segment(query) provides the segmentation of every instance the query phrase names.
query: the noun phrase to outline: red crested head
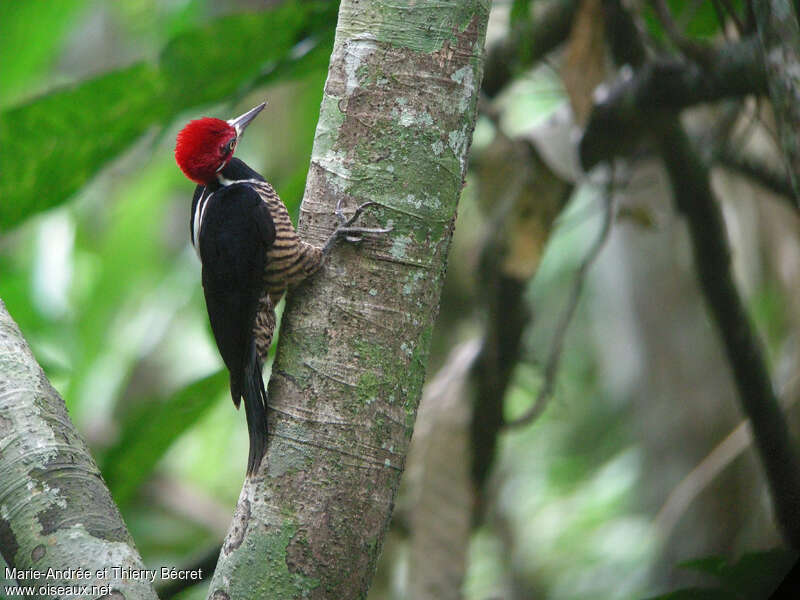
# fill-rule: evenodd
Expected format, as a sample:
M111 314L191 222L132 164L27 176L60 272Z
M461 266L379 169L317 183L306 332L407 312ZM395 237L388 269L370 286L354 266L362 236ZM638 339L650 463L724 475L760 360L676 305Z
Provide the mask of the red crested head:
M214 180L217 174L233 156L237 140L236 129L225 121L219 119L207 117L191 121L179 132L175 149L176 162L184 174L193 181L199 184L206 184Z
M241 116L229 121L207 117L191 121L178 133L175 150L176 161L182 172L190 179L199 184L209 184L232 158L238 142L247 126L264 107L266 103L262 103Z

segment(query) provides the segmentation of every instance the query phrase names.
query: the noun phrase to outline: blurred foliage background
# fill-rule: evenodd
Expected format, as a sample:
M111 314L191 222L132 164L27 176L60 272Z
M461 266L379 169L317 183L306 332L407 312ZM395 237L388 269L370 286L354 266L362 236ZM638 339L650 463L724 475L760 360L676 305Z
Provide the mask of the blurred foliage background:
M597 2L495 2L486 46L511 42L514 32L565 11L564 34L543 53L536 42L517 44L510 77L482 103L423 402L398 506L370 599L397 598L645 598L688 586L759 586L754 574L785 568L786 554L751 554L779 546L767 493L739 414L728 367L698 291L685 229L671 206L668 185L656 160L645 153L632 161L612 191L576 169L574 142L595 86L610 75L596 37ZM187 239L192 187L172 158L175 134L184 122L201 114L229 118L267 98L268 110L249 129L238 155L268 177L295 216L303 190L336 19L336 4L242 0L3 0L0 4L0 294L90 445L148 567L201 565L215 555L227 528L244 474L248 441L243 416L231 410L225 377L207 325L198 261ZM797 212L781 197L731 170L714 169L713 184L722 200L738 284L766 347L776 387L790 406L797 398L800 255ZM697 40L718 40L747 14L743 2L724 2L730 11L715 11L712 2L669 1L684 34ZM762 104L747 100L736 105L734 129L740 143L775 165L781 165L770 113ZM547 377L547 362L563 311L574 296L574 279L610 217L613 225L587 275L563 345L557 379ZM541 418L526 426L504 431L496 420L526 413L545 384L553 383L553 395ZM688 111L686 123L700 135L712 130L732 108L711 106ZM633 3L643 31L664 45L663 25L646 3ZM179 597L205 597L202 584ZM487 80L497 74L497 63L488 63ZM425 532L439 533L444 541L425 539ZM788 412L796 431L797 410Z

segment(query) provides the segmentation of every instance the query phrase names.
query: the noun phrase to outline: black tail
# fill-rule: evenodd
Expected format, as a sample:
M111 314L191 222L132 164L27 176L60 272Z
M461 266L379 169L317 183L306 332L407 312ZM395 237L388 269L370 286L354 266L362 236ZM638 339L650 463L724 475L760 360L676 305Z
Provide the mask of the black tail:
M250 358L245 367L242 395L244 399L246 418L248 427L250 444L247 471L248 476L254 474L258 469L267 447L267 421L266 417L267 395L264 385L261 370L261 366L256 353L255 344L251 346Z

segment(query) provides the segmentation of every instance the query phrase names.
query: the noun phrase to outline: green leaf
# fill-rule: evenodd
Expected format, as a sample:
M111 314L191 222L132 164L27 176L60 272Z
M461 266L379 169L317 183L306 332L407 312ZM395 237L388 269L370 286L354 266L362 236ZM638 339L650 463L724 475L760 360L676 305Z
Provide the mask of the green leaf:
M146 128L166 117L165 107L153 99L163 95L162 83L158 71L150 65L140 63L119 71L113 72L74 87L63 89L25 105L4 111L0 120L0 135L3 151L0 155L0 228L6 228L15 225L31 214L53 207L75 192L112 157L119 154L141 135Z
M117 503L122 506L128 502L139 487L147 478L166 451L177 438L201 418L213 405L228 386L228 373L223 370L199 380L166 398L142 401L137 410L126 419L123 430L116 444L107 451L102 461L101 471Z
M521 20L526 20L530 18L530 8L531 0L513 0L510 12L510 22L512 25Z
M767 598L778 586L798 559L798 553L779 548L767 551L744 554L739 560L732 564L724 557L706 557L681 563L677 566L683 569L695 571L710 575L718 579L721 588L689 588L675 591L649 600L702 600Z
M712 2L695 2L691 0L668 0L667 5L674 21L679 30L689 39L708 39L717 36L721 30L719 18ZM659 20L649 3L645 3L642 12L649 33L658 40L665 41L667 37ZM735 0L729 4L738 15L744 14L744 3L740 0Z
M337 8L336 3L311 3L287 2L269 11L225 17L177 35L166 46L157 65L141 63L53 92L26 104L8 109L0 115L0 199L0 229L13 227L32 214L60 204L79 189L109 161L120 154L153 125L163 125L188 108L220 101L229 98L278 64L295 62L291 52L297 43L311 36L324 36L332 30ZM299 56L298 65L306 69L310 61ZM293 70L285 67L277 76L291 76ZM317 54L313 64L320 68Z
M61 41L71 25L75 16L86 4L84 0L75 0L56 2L50 0L0 1L0 56L4 57L0 77L0 105L5 106L16 101L22 92L37 84L45 73L51 62L56 59Z
M682 562L677 565L681 569L696 571L721 578L724 577L728 566L727 560L722 557L713 556L711 557L705 557Z
M189 106L208 103L230 96L246 81L254 78L272 62L289 53L294 45L302 38L302 33L310 16L308 10L293 3L288 3L261 15L236 15L219 19L208 25L179 35L168 44L161 55L160 64L171 91L169 100L177 112Z
M681 563L679 567L709 574L717 577L722 585L732 593L737 593L746 598L756 598L767 597L784 578L798 557L796 553L779 548L767 551L744 554L737 562L730 564L725 558L711 557Z

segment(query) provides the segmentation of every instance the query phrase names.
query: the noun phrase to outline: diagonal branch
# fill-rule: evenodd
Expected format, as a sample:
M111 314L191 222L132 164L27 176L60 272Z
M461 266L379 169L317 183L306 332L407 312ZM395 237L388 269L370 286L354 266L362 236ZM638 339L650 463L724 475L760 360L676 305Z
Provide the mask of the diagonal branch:
M793 209L797 210L800 197L796 197L789 177L787 173L782 172L758 157L740 150L735 150L730 144L726 144L712 153L711 160L727 169L745 176L777 195L782 199Z
M675 486L666 499L653 521L654 528L662 539L668 538L690 505L719 475L727 467L751 445L753 441L749 421L744 420L734 429ZM793 390L783 408L788 411L798 400L798 393Z
M734 281L730 261L730 251L721 211L712 194L708 170L692 146L678 119L674 117L659 124L657 138L673 190L674 201L678 209L686 218L692 243L699 284L721 337L737 388L742 409L751 424L756 448L767 478L778 525L788 543L800 549L800 457L775 393L759 339L752 327Z
M483 85L483 92L490 98L495 96L521 71L533 65L566 40L571 29L573 17L579 3L577 0L553 0L548 6L533 18L520 20L503 39L491 45L487 52Z
M33 569L44 576L31 582L37 589L41 586L109 586L106 590L92 596L123 597L129 600L157 599L152 587L146 580L123 578L121 568L143 571L145 567L139 555L94 461L79 434L69 419L64 402L49 382L33 356L18 327L0 300L0 553L11 569ZM72 578L44 577L49 569L87 570L89 578L77 573ZM16 576L23 586L30 577Z
M638 136L646 130L652 132L669 176L676 208L686 218L693 251L699 286L719 331L737 389L741 407L751 424L757 453L765 472L778 526L788 544L800 549L800 457L775 393L760 341L751 324L733 277L728 240L720 208L712 194L708 169L692 145L678 118L679 106L669 105L654 115L652 106L631 92L637 87L623 82L616 91L595 108L581 142L581 157L585 167L610 158L617 152L608 145L608 132L599 128L591 129L593 120L622 109L629 127L636 126ZM634 31L625 38L641 50L641 40ZM637 62L640 72L647 72L648 66ZM644 51L638 53L643 61Z

